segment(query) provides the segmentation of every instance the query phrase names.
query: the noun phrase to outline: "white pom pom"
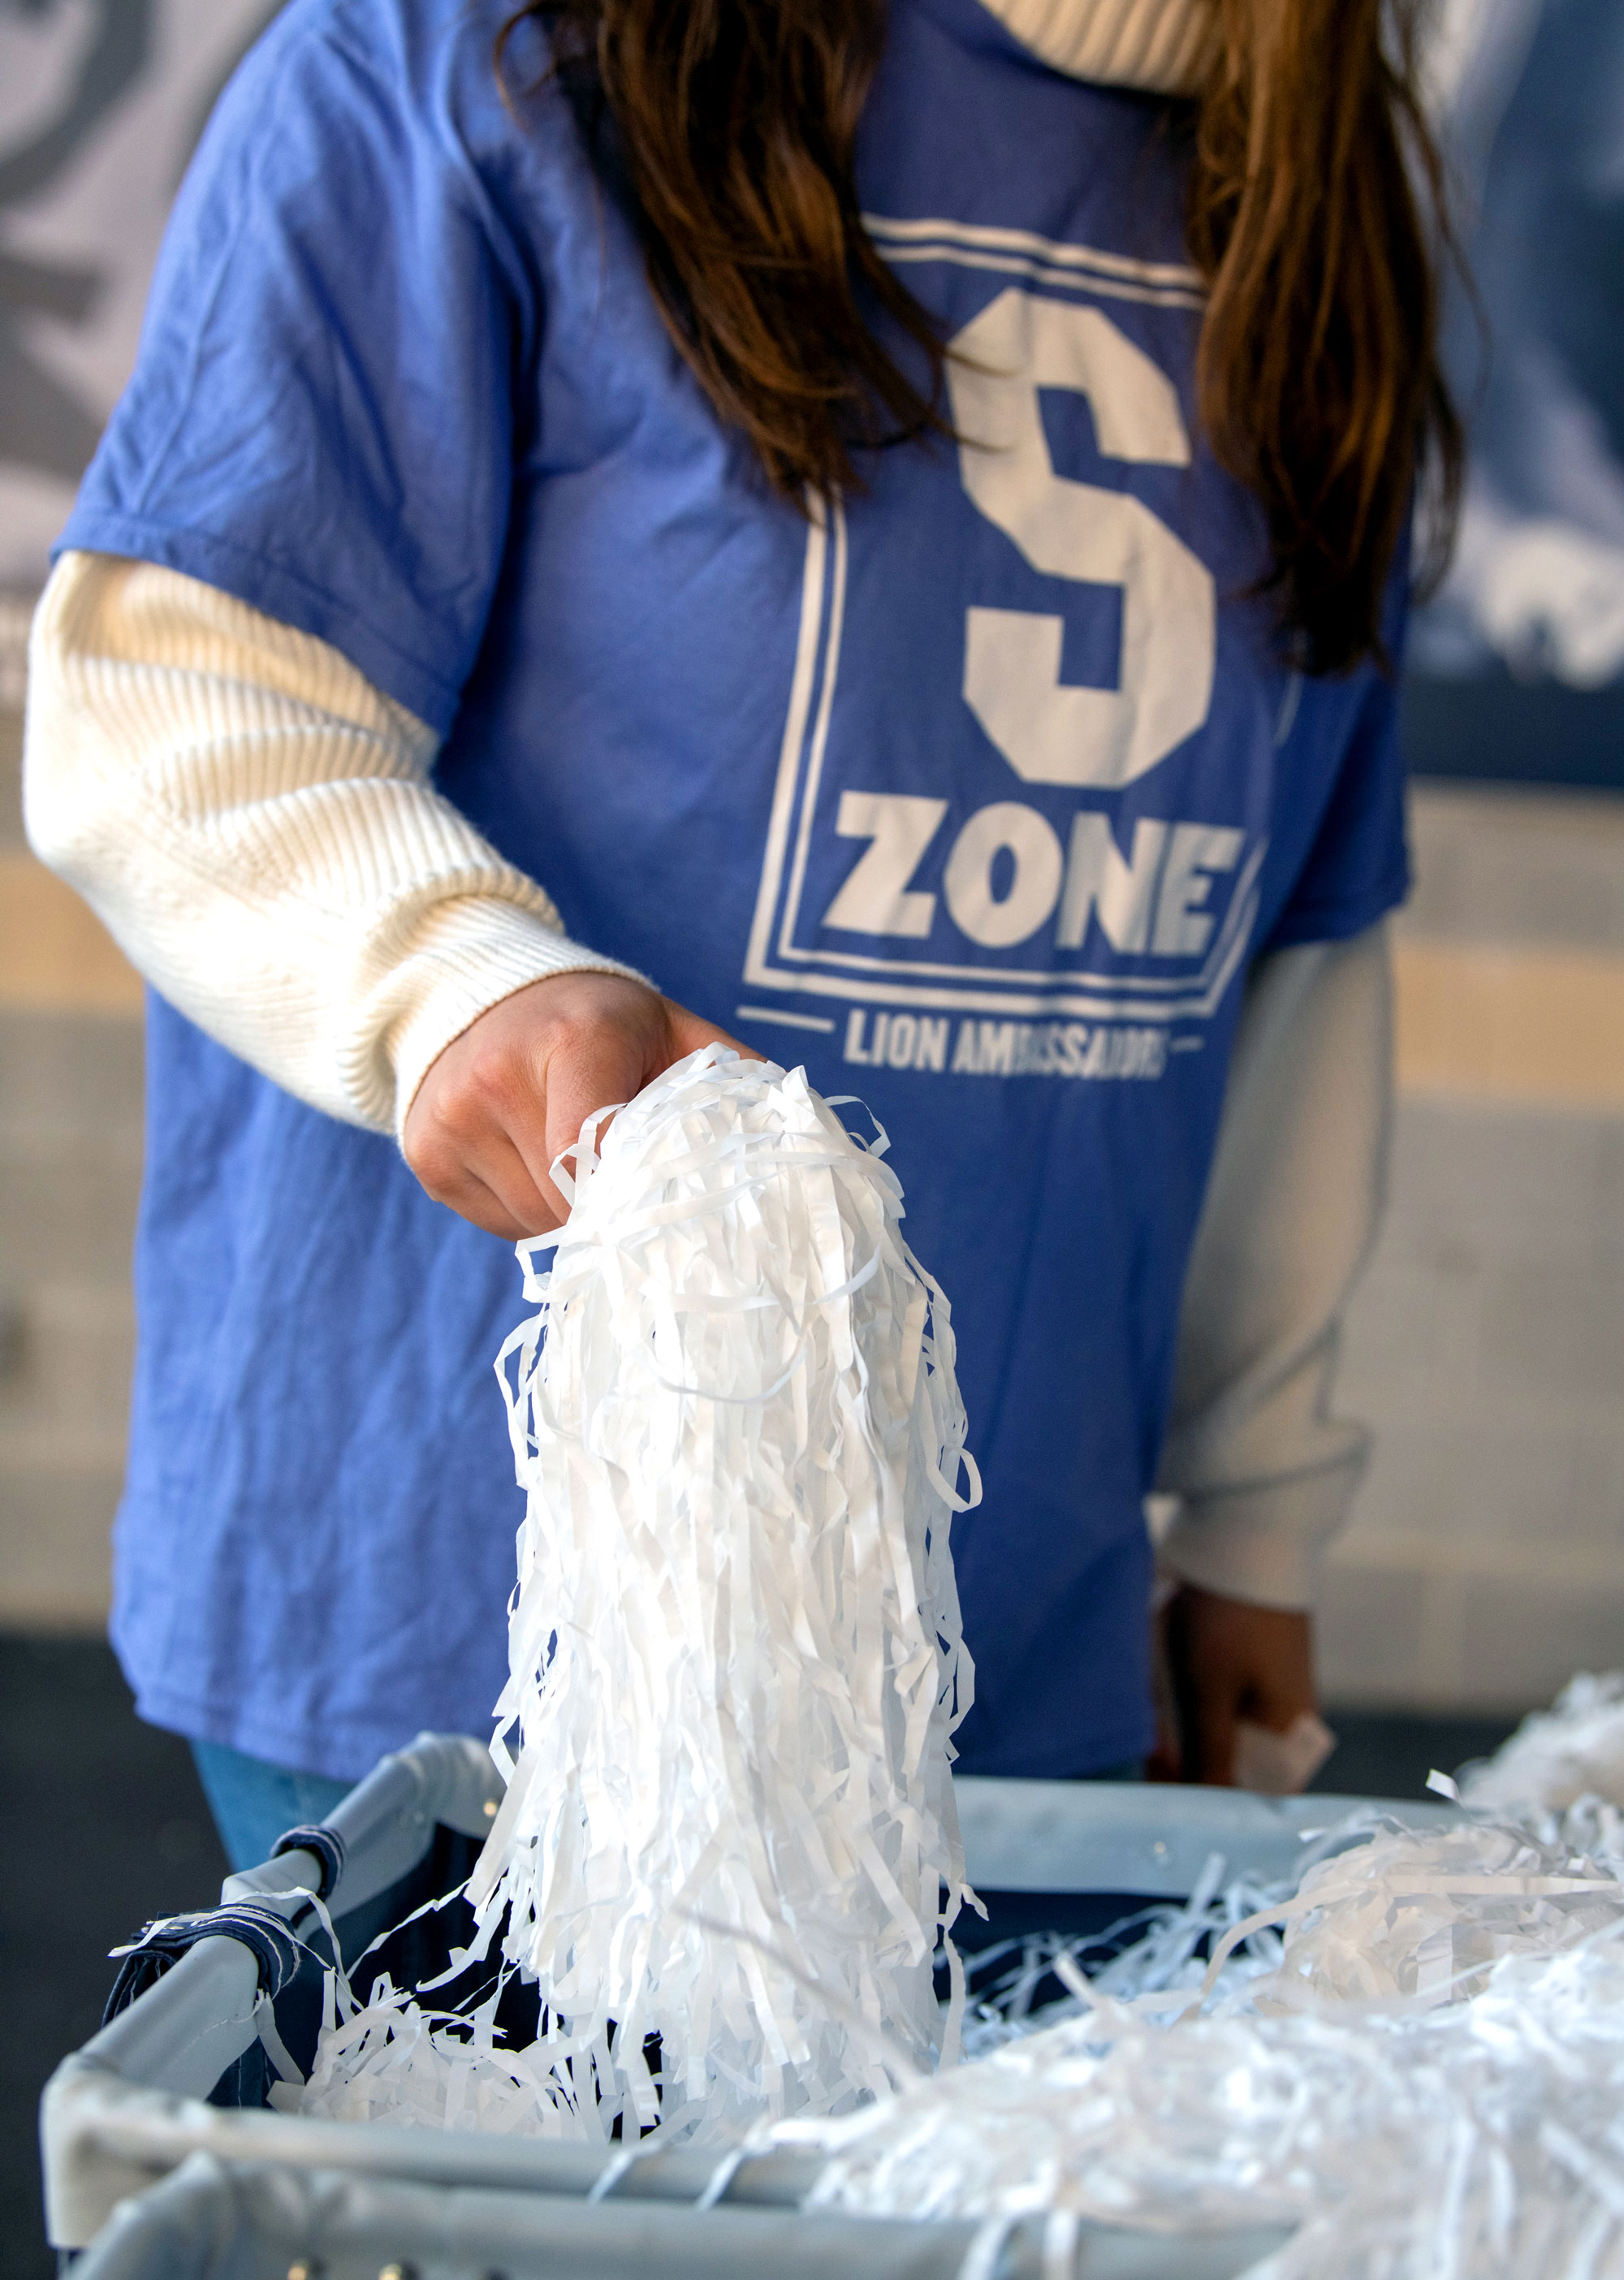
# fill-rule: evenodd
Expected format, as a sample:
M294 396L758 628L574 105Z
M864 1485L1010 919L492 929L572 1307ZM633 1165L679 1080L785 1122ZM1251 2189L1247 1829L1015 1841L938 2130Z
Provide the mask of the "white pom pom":
M901 1239L902 1190L876 1146L859 1146L797 1072L706 1048L618 1112L596 1156L596 1119L582 1133L570 1220L556 1239L550 1272L527 1279L542 1308L503 1351L519 1479L528 1493L499 1733L519 1732L508 1791L469 1893L488 1934L507 1910L504 1953L540 1983L554 2076L578 2101L590 2076L601 2128L614 2112L715 2138L766 2114L837 2113L935 2058L943 2032L930 1958L965 1891L947 1738L972 1698L948 1543L951 1515L975 1498L946 1302ZM643 2061L650 2036L661 2047L658 2088Z
M1599 1676L1583 1673L1574 1676L1549 1711L1532 1713L1492 1759L1467 1772L1460 1792L1468 1804L1495 1811L1563 1810L1586 1796L1624 1808L1624 1673Z
M1255 2280L1591 2280L1624 2268L1624 2178L1619 2116L1624 2071L1624 1888L1618 1860L1592 1860L1518 1828L1465 1821L1435 1830L1366 1829L1368 1841L1316 1862L1293 1897L1218 1889L1222 1866L1213 1862L1188 1912L1158 1910L1143 1958L1125 1953L1089 1984L1056 1946L1009 1975L1007 2016L982 2020L989 2055L836 2122L800 2125L793 2142L829 2154L812 2201L881 2215L989 2220L1040 2210L1166 2232L1279 2223L1296 2231ZM1155 1991L1201 1973L1189 1935L1222 1927L1205 1982L1219 2014ZM1075 2000L1042 2014L1020 2012L1045 1965L1075 1983ZM1224 1951L1250 1938L1255 1949L1244 1971L1223 1968Z

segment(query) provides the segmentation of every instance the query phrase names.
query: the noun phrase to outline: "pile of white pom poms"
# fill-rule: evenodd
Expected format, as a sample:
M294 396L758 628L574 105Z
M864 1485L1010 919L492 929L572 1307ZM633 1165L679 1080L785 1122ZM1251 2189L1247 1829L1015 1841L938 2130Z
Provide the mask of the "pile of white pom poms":
M794 2125L778 2134L829 2155L816 2199L877 2215L1008 2219L1046 2209L1061 2264L1065 2227L1093 2219L1160 2230L1196 2231L1277 2222L1296 2229L1289 2244L1248 2280L1620 2280L1624 2274L1624 1858L1618 1807L1590 1794L1554 1809L1549 1768L1618 1688L1583 1681L1537 1726L1538 1759L1523 1745L1520 1762L1538 1775L1516 1821L1474 1814L1428 1829L1356 1820L1323 1833L1294 1888L1226 1883L1215 1858L1189 1906L1151 1909L1143 1935L1088 1980L1074 1960L1080 1943L1030 1941L994 2000L974 2004L966 2040L974 2061L840 2122ZM1055 1974L1074 1991L1070 2001L1030 2014L1033 1986Z

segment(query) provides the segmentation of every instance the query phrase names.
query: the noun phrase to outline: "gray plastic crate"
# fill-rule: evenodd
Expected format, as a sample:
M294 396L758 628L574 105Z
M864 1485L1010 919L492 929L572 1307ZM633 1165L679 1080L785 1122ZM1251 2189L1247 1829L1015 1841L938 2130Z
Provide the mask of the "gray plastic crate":
M74 2265L77 2280L376 2280L392 2266L419 2280L946 2280L962 2271L989 2280L1057 2280L1035 2222L997 2238L972 2224L908 2224L800 2210L817 2165L783 2153L726 2166L681 2147L625 2160L585 2147L285 2116L264 2107L259 1968L250 1949L230 1937L208 1937L56 2071L42 2103L48 2231L59 2250L89 2250ZM1325 1827L1365 1800L1263 1798L1230 1791L965 1779L957 1785L970 1879L990 1903L990 1938L1042 1926L1092 1934L1142 1900L1185 1897L1215 1851L1235 1870L1273 1879L1290 1874L1305 1829ZM414 1906L460 1882L489 1827L501 1786L487 1752L465 1737L427 1736L378 1767L330 1816L345 1845L345 1867L328 1903L347 1961ZM1088 2228L1074 2269L1087 2280L1232 2280L1281 2242L1279 2232L1184 2237ZM272 1909L312 1947L323 1940L317 1911L294 1888L318 1884L320 1863L301 1850L226 1882L222 1901L250 1899ZM278 1995L273 2023L290 2050L312 2040L317 1964ZM1416 1825L1448 1816L1448 1807L1382 1806Z

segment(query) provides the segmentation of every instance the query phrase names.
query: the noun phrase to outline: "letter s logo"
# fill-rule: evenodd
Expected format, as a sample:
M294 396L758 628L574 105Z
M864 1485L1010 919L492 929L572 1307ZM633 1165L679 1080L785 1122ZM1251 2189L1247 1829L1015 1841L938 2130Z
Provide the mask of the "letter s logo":
M1215 593L1212 574L1164 522L1135 497L1056 474L1043 428L1039 389L1074 389L1088 397L1101 452L1128 463L1187 467L1192 455L1174 389L1158 366L1095 308L1008 289L954 338L948 374L964 485L974 503L1043 574L1120 588L1123 596L1120 684L1115 691L1060 683L1064 621L1057 616L982 606L967 610L964 697L984 729L1025 782L1118 789L1143 775L1207 719L1215 662Z

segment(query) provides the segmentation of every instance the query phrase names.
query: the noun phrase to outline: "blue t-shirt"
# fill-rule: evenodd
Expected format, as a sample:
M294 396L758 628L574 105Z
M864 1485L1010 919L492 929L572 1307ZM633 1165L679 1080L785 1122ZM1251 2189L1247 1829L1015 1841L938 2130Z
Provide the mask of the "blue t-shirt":
M952 338L951 437L874 452L865 489L811 520L768 493L745 446L720 428L661 323L618 174L554 83L503 104L491 62L505 0L292 0L227 89L175 208L134 378L89 474L63 543L171 564L325 640L443 736L439 788L553 896L569 930L837 1094L858 1093L890 1132L915 1248L951 1295L984 1503L954 1533L979 1699L960 1738L971 1770L1060 1775L1122 1760L1147 1746L1145 1494L1165 1425L1186 1259L1210 1166L1243 974L1258 950L1363 930L1403 894L1405 869L1392 689L1374 670L1306 683L1289 672L1254 584L1266 560L1260 513L1201 445L1191 397L1200 299L1181 249L1180 157L1163 105L1048 71L971 0L900 0L861 135L858 183L876 243ZM304 1107L155 999L150 1012L149 1168L136 1253L140 1336L128 1481L117 1534L116 1643L150 1719L302 1768L347 1776L424 1724L481 1731L502 1679L519 1498L489 1362L522 1304L510 1250L425 1198L393 1145ZM513 46L513 78L542 76L529 27Z

